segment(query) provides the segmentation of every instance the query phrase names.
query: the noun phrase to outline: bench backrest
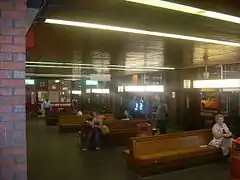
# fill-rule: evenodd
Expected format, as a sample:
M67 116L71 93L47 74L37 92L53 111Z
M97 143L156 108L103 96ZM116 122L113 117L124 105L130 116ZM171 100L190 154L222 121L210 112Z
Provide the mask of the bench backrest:
M88 116L62 116L58 118L60 126L61 125L76 124L81 124L85 122L87 117Z
M68 116L66 115L64 116L59 116L58 118L60 126L61 125L77 124L81 124L85 122L87 118L91 117L89 116L87 116L83 115L85 116L69 115ZM114 119L114 115L112 114L104 114L102 115L106 117L105 121L107 122L108 121L113 121Z
M114 131L129 130L136 130L136 132L138 128L137 125L141 123L150 122L149 120L115 120L117 121L107 122L103 124L107 125L111 133L111 131Z
M175 133L164 135L158 135L145 137L141 137L131 138L130 148L130 152L135 156L151 154L174 150L179 149L181 149L193 147L197 147L203 145L207 145L210 141L212 139L212 135L211 130L201 130L197 131L193 131L180 133Z
M110 121L115 119L114 114L103 114L101 115L105 116L106 119L104 119Z

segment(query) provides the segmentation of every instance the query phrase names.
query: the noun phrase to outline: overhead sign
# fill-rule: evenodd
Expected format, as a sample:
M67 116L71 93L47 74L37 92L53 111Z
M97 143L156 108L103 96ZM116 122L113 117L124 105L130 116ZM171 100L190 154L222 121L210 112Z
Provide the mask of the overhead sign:
M90 77L91 80L102 81L110 81L111 79L111 75L109 74L91 74Z
M213 80L195 80L193 83L193 88L240 88L240 79L217 79Z
M86 85L91 86L97 86L98 85L98 81L96 80L86 80Z
M191 88L191 80L184 80L183 84L184 82L184 88L189 89L187 88Z
M35 84L35 80L31 79L26 79L25 81L25 85L34 85Z

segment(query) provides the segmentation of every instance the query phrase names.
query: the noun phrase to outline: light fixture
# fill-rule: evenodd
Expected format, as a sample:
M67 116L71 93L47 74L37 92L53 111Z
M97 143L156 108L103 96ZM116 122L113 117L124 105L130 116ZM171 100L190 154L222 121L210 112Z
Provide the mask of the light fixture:
M86 93L100 94L109 94L110 92L110 90L108 89L86 89Z
M130 2L131 2L148 5L158 7L172 10L177 11L183 12L196 15L202 16L215 19L231 22L235 23L240 24L240 18L238 17L233 16L217 12L210 11L202 9L189 6L171 2L160 0L124 0Z
M239 92L240 90L240 88L225 88L221 90L223 90L223 92Z
M164 86L162 85L149 85L141 86L135 85L137 86L125 86L125 91L128 92L164 92Z
M204 38L189 36L175 34L171 34L167 33L150 31L135 29L122 27L106 25L97 24L82 22L70 21L64 20L50 19L46 19L45 22L46 23L56 24L63 25L73 26L89 28L107 30L114 31L131 33L138 34L154 36L171 38L185 40L195 41L200 42L217 44L224 45L240 47L240 43L226 41L222 41L218 40Z
M132 69L130 68L147 69L153 69L153 67L145 66L131 66L117 65L113 65L109 64L105 65L104 63L104 65L96 64L85 64L71 63L55 62L47 62L31 61L26 61L26 63L28 66L32 64L39 65L63 65L68 66L66 65L71 66L82 66L80 67L85 66L96 67L100 68L102 67L107 68L105 67L120 68L125 68ZM159 70L173 70L176 68L166 67L160 67L156 66L158 67L154 67L154 69Z
M45 65L34 65L30 64L29 66L27 63L26 67L30 67L43 68L43 67L46 68L54 68L69 69L74 69L72 68L79 69L93 69L93 67L89 67L73 66L61 66ZM125 71L159 71L156 69L147 69L131 68L132 69L128 68L113 68L109 67L111 68L103 67L97 67L100 69L110 70Z
M72 94L77 95L81 95L82 94L81 90L72 90Z
M60 77L65 78L69 77L70 78L77 78L84 77L89 78L89 76L85 75L79 75L65 74L67 75L61 74L44 74L30 73L26 73L26 76L29 77L55 77L59 78Z
M193 88L239 88L240 86L240 79L218 79L216 80L197 80L193 81Z

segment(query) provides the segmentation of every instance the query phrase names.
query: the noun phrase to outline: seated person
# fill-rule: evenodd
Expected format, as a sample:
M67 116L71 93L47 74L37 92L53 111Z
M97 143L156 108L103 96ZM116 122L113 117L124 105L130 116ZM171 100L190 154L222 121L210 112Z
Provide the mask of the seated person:
M99 113L93 112L91 113L92 117L88 118L86 122L87 124L88 122L89 128L89 129L87 133L86 142L84 144L83 150L86 151L89 147L90 142L93 136L94 140L94 144L96 149L99 150L100 148L100 138L101 128L103 123L103 119L97 114Z
M99 116L98 114L99 118L101 118L102 120L106 120L106 116L102 115L105 114L103 112L99 112Z
M230 153L230 151L232 144L232 134L227 126L224 122L224 116L220 114L215 116L215 122L216 122L212 129L213 135L213 140L208 144L211 146L218 147L216 148L221 148L222 150L223 155L226 156Z
M79 110L81 109L77 110L77 116L83 116L83 114L81 110Z
M125 117L122 119L120 120L132 120L133 119L129 112L126 110L124 112Z

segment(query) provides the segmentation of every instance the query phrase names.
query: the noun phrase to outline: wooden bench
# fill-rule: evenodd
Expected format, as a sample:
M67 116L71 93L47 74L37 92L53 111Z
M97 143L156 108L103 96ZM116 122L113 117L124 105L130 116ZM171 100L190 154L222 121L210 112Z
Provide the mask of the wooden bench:
M138 129L138 124L144 123L148 123L152 124L153 123L149 120L138 119L136 120L127 121L123 120L118 120L114 122L109 122L105 124L109 127L109 129L110 131L108 135L103 137L103 142L106 142L107 144L122 145L127 145L128 141L129 143L129 138L134 137L136 137L139 132Z
M144 137L139 137L131 138L129 148L129 150L125 150L124 153L127 163L128 167L143 176L159 173L171 170L179 169L210 162L218 159L222 157L221 150L213 147L207 146L212 138L211 130L200 130L198 131L193 131L181 133L176 133L164 135L159 135Z
M142 120L138 119L140 120L135 120L127 121L123 120L107 121L103 124L106 125L109 129L109 134L101 136L101 144L104 145L126 145L131 137L135 137L138 133L138 126L136 125L143 123L148 123L152 124L151 121L152 120ZM81 130L83 134L87 134L89 132L85 132L85 127L87 130L87 125L88 127L87 123L86 126L83 124L80 129L80 132Z
M52 113L48 116L50 117L45 118L46 125L57 125L59 121L58 118L59 120L59 116L71 116L75 115L75 113L67 112L54 112L56 113Z
M71 116L61 116L58 118L59 124L58 123L59 128L59 132L78 132L76 131L80 128L81 124L83 124L86 120L89 117L85 116L78 116L75 115Z
M86 122L87 118L91 117L89 116L83 116L72 115L68 116L59 116L58 120L59 122L59 131L62 132L76 132L81 129L81 125L85 123L83 122ZM106 122L115 120L113 119L114 115L112 114L101 114L106 117L104 121Z

